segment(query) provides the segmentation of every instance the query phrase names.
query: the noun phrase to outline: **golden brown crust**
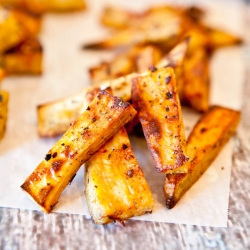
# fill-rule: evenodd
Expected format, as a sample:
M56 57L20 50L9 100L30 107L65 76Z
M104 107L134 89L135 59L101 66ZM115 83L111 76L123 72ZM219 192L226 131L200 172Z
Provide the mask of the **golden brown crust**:
M111 137L126 123L134 117L136 112L130 104L125 102L118 98L111 95L104 91L101 91L95 98L85 111L69 128L59 141L52 147L46 155L45 158L25 181L20 187L29 194L33 199L44 211L49 213L53 207L57 202L60 195L64 189L72 179L82 164Z
M205 113L197 123L191 133L187 141L187 152L190 157L188 173L184 174L167 174L166 177L164 187L164 192L166 200L166 204L168 208L173 208L176 204L190 187L195 183L211 164L224 146L232 136L234 134L240 119L240 112L219 106L213 106Z
M180 104L176 85L174 72L172 68L163 68L153 72L148 76L135 78L132 87L132 96L133 104L138 111L138 116L142 125L143 131L147 141L149 149L153 158L155 164L155 168L158 172L169 173L175 172L183 173L187 172L187 168L184 163L187 161L186 152L186 144Z

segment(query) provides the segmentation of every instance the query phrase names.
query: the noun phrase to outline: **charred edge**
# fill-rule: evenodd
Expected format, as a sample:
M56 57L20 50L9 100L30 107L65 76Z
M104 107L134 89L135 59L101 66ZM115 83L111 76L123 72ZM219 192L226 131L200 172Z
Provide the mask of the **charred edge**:
M71 184L76 175L75 173L70 180L69 182L69 186Z
M170 198L169 196L166 200L166 206L168 209L172 209L176 204L177 202L172 195Z

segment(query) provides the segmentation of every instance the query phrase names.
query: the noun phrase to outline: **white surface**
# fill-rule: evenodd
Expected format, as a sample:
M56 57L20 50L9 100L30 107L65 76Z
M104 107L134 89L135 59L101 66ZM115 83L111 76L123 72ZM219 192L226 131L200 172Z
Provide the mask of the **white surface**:
M10 92L9 115L5 137L0 143L0 206L38 210L37 206L21 191L20 186L26 178L38 164L58 138L50 139L41 139L37 136L36 127L37 123L36 112L36 105L72 94L89 84L87 69L91 66L111 56L108 52L80 51L81 44L100 38L108 32L98 24L98 14L103 6L97 1L91 1L88 11L79 13L58 15L45 15L41 38L44 48L44 74L40 77L12 77L4 80L2 88ZM145 141L137 138L131 138L132 144L140 164L144 171L155 199L155 208L152 214L145 215L135 219L207 226L216 226L220 227L227 226L227 216L231 169L232 141L227 144L216 160L208 170L171 211L166 209L162 188L163 188L164 176L155 172ZM216 53L211 62L212 83L211 88L211 103L218 104L233 108L240 109L244 67L240 48L227 48ZM224 1L220 2L208 1L206 5L210 22L240 35L243 29L241 4L236 1ZM83 168L81 168L71 185L67 187L61 196L54 212L82 214L88 214L84 196L83 183ZM120 1L122 6L137 9L144 9L150 4L164 1ZM188 133L198 118L196 114L184 111L184 122ZM114 3L118 1L106 1Z

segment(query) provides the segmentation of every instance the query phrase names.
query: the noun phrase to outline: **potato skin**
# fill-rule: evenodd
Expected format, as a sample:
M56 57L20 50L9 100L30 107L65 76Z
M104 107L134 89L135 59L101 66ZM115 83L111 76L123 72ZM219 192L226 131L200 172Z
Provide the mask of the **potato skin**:
M166 200L166 205L169 209L174 207L185 193L200 177L207 169L217 156L221 150L235 132L241 116L240 112L230 109L218 106L213 106L204 114L195 126L190 135L187 141L187 152L190 157L190 160L188 164L188 173L184 174L167 174L164 185L164 192Z
M180 103L176 85L174 72L173 69L168 67L157 70L155 68L149 76L135 78L132 87L132 98L134 107L138 110L138 116L142 126L144 134L146 138L149 149L154 161L156 171L163 173L184 173L188 171L185 162L189 159L186 155L186 144L182 119L182 115Z
M74 122L71 125L59 141L52 147L38 166L25 181L21 186L22 189L28 193L31 197L45 212L49 213L56 204L60 195L64 189L72 179L82 164L111 137L126 123L134 117L136 112L130 104L122 101L121 99L113 96L104 91L101 91L87 108L85 112Z

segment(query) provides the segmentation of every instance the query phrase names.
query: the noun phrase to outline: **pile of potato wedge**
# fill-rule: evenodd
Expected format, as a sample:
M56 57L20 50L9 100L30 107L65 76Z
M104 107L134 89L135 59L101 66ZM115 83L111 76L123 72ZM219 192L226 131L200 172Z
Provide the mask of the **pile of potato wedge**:
M60 12L77 11L85 9L86 7L84 0L69 0L65 1L51 0L53 1L41 0L37 1L31 0L1 0L0 3L0 78L0 85L3 78L12 75L41 75L43 72L43 47L40 41L39 36L42 26L42 15L51 12ZM3 138L5 131L8 114L8 107L9 92L0 89L0 138Z
M199 178L203 174L235 132L240 119L240 112L226 107L211 106L209 102L209 91L210 83L209 62L213 52L222 47L236 45L242 42L240 38L208 26L202 21L206 11L196 7L181 8L172 6L158 6L141 13L135 13L111 7L105 9L101 18L102 24L114 30L108 39L84 45L84 49L120 49L112 60L88 69L93 84L70 96L37 106L38 124L38 133L41 138L62 135L61 139L50 149L43 160L20 187L48 214L57 203L62 192L72 180L80 167L85 164L85 193L90 213L95 223L104 224L114 221L121 221L153 211L154 205L153 197L142 170L131 147L128 134L140 123L149 149L154 162L154 171L166 176L165 181L162 185L167 208L173 208L185 193ZM185 138L182 110L184 104L202 115L187 139Z

